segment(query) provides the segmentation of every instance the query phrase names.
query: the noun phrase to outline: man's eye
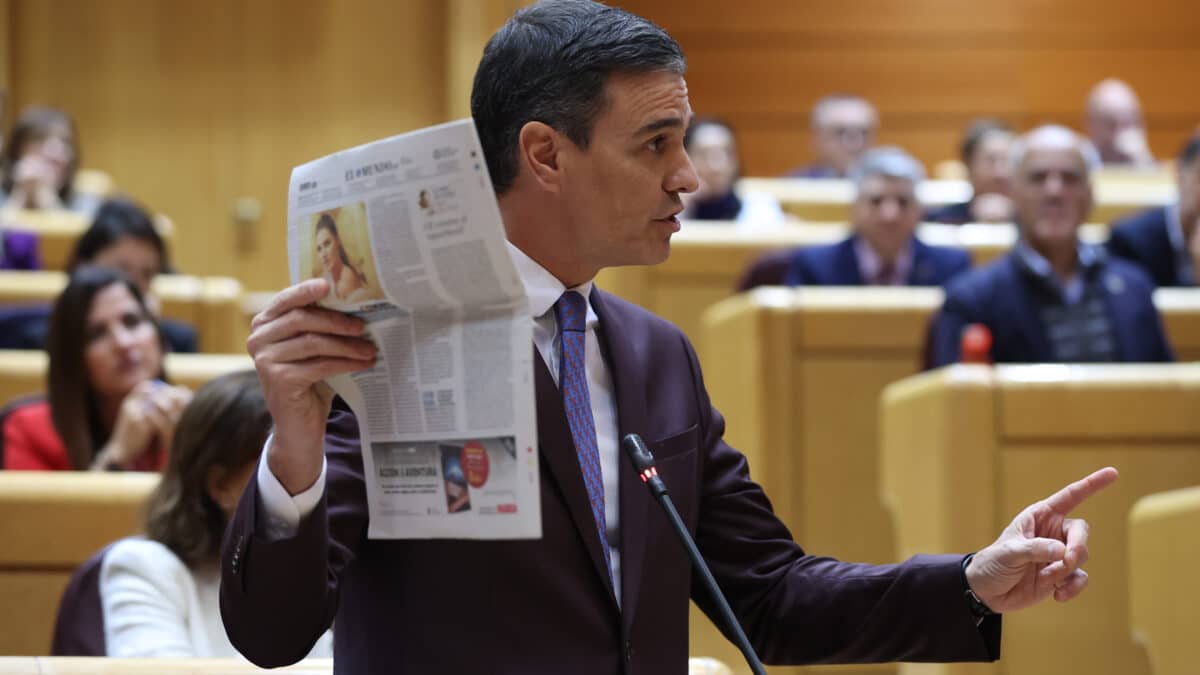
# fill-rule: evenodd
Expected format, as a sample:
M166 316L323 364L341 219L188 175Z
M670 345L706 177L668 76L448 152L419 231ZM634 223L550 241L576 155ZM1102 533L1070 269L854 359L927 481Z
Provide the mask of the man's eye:
M665 144L666 140L664 136L657 136L647 144L647 148L653 152L661 152Z

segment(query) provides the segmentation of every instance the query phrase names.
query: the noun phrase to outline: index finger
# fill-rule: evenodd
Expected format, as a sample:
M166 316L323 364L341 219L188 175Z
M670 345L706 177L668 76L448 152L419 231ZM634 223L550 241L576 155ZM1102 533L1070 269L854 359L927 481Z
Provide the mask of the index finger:
M327 280L319 279L310 279L288 287L281 291L273 297L266 307L254 320L255 325L268 322L294 309L302 307L316 303L327 295L330 289Z
M1113 467L1105 467L1063 488L1045 500L1045 504L1053 511L1065 515L1076 508L1093 495L1115 482L1119 475L1117 470Z

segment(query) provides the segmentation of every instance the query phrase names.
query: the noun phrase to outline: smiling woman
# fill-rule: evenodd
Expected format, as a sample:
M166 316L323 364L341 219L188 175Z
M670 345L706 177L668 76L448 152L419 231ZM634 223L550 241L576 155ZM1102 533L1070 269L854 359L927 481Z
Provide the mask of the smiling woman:
M76 271L54 306L48 339L49 365L47 401L32 403L10 413L4 423L5 469L48 470L156 470L162 467L179 415L192 394L186 389L165 384L163 368L164 342L157 325L136 285L116 270L86 266Z

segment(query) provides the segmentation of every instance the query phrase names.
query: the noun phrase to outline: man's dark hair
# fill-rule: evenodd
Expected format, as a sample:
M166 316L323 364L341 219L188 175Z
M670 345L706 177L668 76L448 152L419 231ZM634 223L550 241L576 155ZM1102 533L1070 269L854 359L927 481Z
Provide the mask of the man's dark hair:
M987 136L994 133L1013 134L1013 129L1003 121L989 118L982 118L972 122L968 128L960 147L960 156L964 164L969 166L978 147Z
M1189 138L1183 145L1179 154L1178 163L1179 167L1189 166L1195 162L1200 156L1200 133L1196 133Z
M502 194L510 188L518 173L517 148L520 129L530 121L540 121L564 134L581 149L587 149L595 119L606 107L605 86L609 76L615 73L673 72L683 75L687 65L680 47L662 28L638 16L588 0L545 0L517 12L488 42L475 75L470 105L496 194Z

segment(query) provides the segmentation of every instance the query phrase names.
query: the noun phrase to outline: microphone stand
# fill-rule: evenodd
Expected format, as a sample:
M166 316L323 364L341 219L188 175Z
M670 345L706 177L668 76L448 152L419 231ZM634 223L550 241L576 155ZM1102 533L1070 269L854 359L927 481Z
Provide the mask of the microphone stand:
M622 441L622 446L630 457L637 472L664 510L694 567L701 577L705 586L716 603L722 620L733 634L735 643L742 653L754 675L766 675L764 668L706 564L669 496L667 487L658 475L653 456L644 442L637 434L627 434Z

